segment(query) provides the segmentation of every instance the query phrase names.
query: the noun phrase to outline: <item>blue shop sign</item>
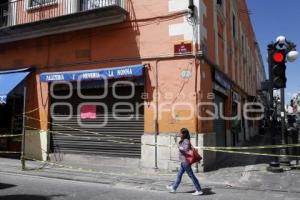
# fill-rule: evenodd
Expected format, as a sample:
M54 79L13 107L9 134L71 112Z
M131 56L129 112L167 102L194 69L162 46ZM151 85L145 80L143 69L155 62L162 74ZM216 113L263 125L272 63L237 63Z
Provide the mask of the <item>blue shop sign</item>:
M214 77L215 81L217 81L220 85L226 89L230 89L231 87L231 85L229 81L227 80L226 79L220 72L216 71L215 70Z
M132 77L136 77L143 76L144 72L144 65L133 65L131 66L118 67L92 70L88 70L64 72L60 72L42 73L40 76L40 80L43 82L64 81L68 81L87 80L91 80L112 79L123 78Z

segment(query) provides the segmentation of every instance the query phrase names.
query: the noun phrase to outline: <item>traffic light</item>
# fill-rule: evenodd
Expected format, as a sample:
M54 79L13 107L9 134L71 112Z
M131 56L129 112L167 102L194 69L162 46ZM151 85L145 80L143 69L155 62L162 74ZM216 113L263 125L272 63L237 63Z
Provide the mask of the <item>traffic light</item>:
M285 73L286 69L286 64L285 66L286 60L286 51L283 49L279 50L275 49L271 54L270 62L272 75L272 80L274 88L278 89L281 88L285 88L286 86L286 81L287 81Z

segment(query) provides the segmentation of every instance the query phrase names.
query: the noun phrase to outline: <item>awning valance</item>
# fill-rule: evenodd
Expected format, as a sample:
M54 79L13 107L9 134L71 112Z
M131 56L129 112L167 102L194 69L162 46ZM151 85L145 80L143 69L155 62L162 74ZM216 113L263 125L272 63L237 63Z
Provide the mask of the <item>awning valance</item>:
M0 71L0 104L6 103L7 95L19 84L27 77L30 72L30 68L22 68L24 69L10 70L4 71Z
M109 68L105 68L93 70L71 71L62 72L58 72L42 73L40 76L40 80L43 82L63 81L67 81L88 80L99 80L107 78L108 79L113 79L131 77L136 77L143 76L144 72L144 65L133 65L129 66L126 66Z

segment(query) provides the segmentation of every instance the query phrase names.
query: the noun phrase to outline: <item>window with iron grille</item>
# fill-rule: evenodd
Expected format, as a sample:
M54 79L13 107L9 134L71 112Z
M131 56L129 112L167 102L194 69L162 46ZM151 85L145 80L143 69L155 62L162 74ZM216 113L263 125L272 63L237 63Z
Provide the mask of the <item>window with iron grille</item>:
M28 6L29 8L34 7L36 7L50 4L55 3L58 1L56 0L28 0Z
M117 5L117 0L81 0L80 3L83 10L87 10L99 8L105 7L113 5Z

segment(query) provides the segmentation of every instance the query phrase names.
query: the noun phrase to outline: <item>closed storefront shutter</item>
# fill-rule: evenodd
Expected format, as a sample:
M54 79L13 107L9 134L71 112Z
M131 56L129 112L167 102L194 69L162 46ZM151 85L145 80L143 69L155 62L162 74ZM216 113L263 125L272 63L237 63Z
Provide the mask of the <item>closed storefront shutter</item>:
M225 101L223 97L217 94L215 96L215 103L218 108L217 117L218 115L217 119L214 120L214 130L216 134L216 142L217 146L226 146L226 142L225 125L225 121L220 115L222 111L223 115L224 115L224 108L225 104L224 103Z
M107 156L134 157L139 158L141 155L141 137L144 132L144 110L142 96L144 90L144 86L137 86L136 84L133 97L129 99L121 99L113 97L112 92L112 88L109 88L108 94L105 98L89 100L81 98L75 91L69 100L61 100L52 98L52 104L60 102L69 102L73 109L73 113L70 113L69 106L56 106L52 118L52 124L51 128L52 132L51 142L52 152L57 153L84 154L91 154ZM85 103L88 107L91 100L91 107L96 109L83 118L82 110L78 109L80 103ZM119 87L116 90L119 95L127 95L131 93L132 88L128 87ZM86 95L97 95L102 93L101 89L94 88L96 89L86 89L82 92ZM125 103L128 105L119 105L118 109L124 109L120 112L115 112L112 107L117 103ZM103 109L98 103L102 105L107 105L107 110ZM65 120L60 120L61 117L66 117L69 116L69 119ZM64 91L59 91L56 93L64 93Z

